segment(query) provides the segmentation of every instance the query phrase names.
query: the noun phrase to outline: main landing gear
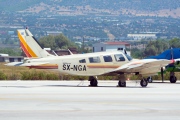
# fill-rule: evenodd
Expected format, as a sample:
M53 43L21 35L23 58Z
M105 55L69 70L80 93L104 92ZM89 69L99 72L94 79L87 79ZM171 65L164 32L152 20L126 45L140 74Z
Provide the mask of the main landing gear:
M147 79L148 82L151 83L153 82L153 80L151 76L150 75Z
M88 86L97 87L98 85L97 77L91 76L89 77L90 85ZM122 77L120 81L119 79L118 86L119 87L126 87L126 82L124 77ZM142 87L146 87L148 85L148 81L147 80L143 78L140 82L140 84ZM122 81L122 79L123 79L123 80Z
M123 81L119 80L118 85L120 87L126 87L126 81Z
M120 74L119 77L118 87L126 87L126 76L124 74Z
M88 81L90 81L90 85L88 86L97 87L98 85L98 84L97 77L91 76L90 76Z
M147 80L143 78L140 82L140 85L143 87L147 87L148 83L148 80ZM126 81L119 80L118 85L120 87L126 87Z
M171 83L176 83L177 79L174 72L170 72L170 79L169 79Z
M148 80L147 80L143 78L140 82L140 84L142 87L146 87L148 84Z

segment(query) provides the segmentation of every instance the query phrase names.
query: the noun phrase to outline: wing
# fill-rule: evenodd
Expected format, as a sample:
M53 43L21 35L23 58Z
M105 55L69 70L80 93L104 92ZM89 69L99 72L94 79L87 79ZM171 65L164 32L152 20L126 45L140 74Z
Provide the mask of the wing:
M35 62L29 63L17 62L13 62L11 63L6 64L4 65L11 66L23 66L31 68L40 69L58 69L58 65L56 64L51 64L48 62Z
M160 71L161 67L164 67L172 62L173 61L162 59L141 59L143 60L138 60L130 62L122 66L121 66L114 70L108 72L113 73L137 73L143 75L143 76L155 74Z

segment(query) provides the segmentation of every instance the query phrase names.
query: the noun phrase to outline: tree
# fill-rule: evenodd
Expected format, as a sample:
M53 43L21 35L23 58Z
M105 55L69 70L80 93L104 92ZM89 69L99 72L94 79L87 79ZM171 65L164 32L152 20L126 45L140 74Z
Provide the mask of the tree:
M55 41L54 36L50 35L39 39L39 41L42 47L45 48L50 48L54 50L57 49L58 46L56 45Z
M63 49L68 49L70 47L76 47L76 48L78 47L65 36L62 34L58 34L60 35L54 36L50 35L42 38L41 37L39 41L42 47L51 48L52 50Z
M62 48L67 49L70 44L70 42L67 37L66 38L63 34L59 34L61 35L55 36L54 40L55 38L55 42L59 48L64 49Z
M145 57L157 55L161 53L165 50L168 49L168 42L164 40L158 40L154 41L150 41L147 45L145 49L144 54Z
M131 56L134 58L141 58L142 56L142 50L136 48L132 48L134 49L131 49Z
M179 48L180 46L180 38L175 38L169 41L169 47L175 48Z
M11 56L20 56L21 54L21 50L17 48L11 49L13 48L1 48L0 51L0 53L7 54L9 54Z

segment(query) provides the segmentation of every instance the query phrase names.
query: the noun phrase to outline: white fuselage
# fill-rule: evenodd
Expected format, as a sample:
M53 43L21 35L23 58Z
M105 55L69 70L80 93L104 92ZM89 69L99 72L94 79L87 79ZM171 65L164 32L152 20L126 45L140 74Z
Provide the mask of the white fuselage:
M27 61L28 63L39 62L48 62L48 64L52 64L55 65L55 63L58 67L57 69L53 69L53 70L57 70L61 73L66 74L77 75L86 76L90 76L101 75L119 67L129 62L130 62L124 53L120 52L121 51L118 51L114 52L101 52L97 53L79 54L63 56L54 56L46 58L36 59L29 60ZM122 60L117 60L120 55L122 58Z

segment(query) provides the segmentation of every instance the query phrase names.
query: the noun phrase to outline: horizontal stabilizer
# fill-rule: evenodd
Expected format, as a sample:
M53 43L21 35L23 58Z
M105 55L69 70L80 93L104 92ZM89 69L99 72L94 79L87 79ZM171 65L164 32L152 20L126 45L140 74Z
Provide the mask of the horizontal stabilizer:
M14 62L5 64L7 66L25 66L26 67L31 66L35 66L39 65L48 64L50 62L37 62L29 63L17 62Z

